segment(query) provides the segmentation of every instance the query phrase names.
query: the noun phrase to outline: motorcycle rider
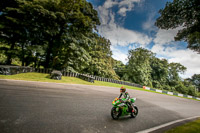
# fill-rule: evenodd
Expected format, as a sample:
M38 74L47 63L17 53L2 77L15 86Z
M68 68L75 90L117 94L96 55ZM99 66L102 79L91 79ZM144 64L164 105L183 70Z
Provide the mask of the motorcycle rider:
M133 110L131 111L134 112L134 110L130 100L130 96L128 92L126 92L126 88L122 86L120 89L120 96L118 97L119 99L123 96L125 99L125 101L121 100L121 102L124 102L128 105L129 109Z

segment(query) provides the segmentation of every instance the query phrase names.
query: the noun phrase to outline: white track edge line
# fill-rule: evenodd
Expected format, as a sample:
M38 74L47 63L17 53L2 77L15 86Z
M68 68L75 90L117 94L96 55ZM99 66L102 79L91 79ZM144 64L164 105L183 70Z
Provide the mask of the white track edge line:
M137 132L135 133L148 133L156 130L170 125L180 122L187 120L198 118L200 117L200 116L193 116L195 117L191 117L183 119L177 120L164 124L158 126L148 129Z

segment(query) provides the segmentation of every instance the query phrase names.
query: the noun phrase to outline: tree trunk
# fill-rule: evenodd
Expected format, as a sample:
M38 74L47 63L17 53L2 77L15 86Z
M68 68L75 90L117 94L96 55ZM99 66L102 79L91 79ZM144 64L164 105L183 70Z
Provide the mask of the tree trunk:
M37 64L37 54L34 60L34 68L36 68Z
M11 65L12 61L12 52L8 53L10 52L7 52L7 58L6 63L7 65ZM15 43L16 42L12 42L12 44L9 51L12 51L14 49Z
M22 62L22 66L24 66L24 61L25 63L24 56L24 44L22 44L22 60L21 58Z
M50 64L49 66L50 62L50 56L52 52L52 48L53 44L52 39L49 43L49 45L47 49L46 60L44 67L46 68L50 68Z

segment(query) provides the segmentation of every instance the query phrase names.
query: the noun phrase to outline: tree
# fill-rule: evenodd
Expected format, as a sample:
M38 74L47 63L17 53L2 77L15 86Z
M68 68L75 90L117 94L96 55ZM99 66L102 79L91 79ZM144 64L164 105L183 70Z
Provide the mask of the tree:
M126 65L123 64L122 61L114 60L114 68L113 68L118 76L121 78L119 79L123 79L124 76L126 74L127 70ZM127 79L125 78L124 78L125 81Z
M168 83L167 82L167 78L169 74L168 67L168 61L165 59L161 59L154 57L150 60L150 65L152 69L151 75L152 81L152 83L153 87L158 88L162 88L167 89L170 87L167 87Z
M174 86L175 84L176 86L176 82L181 80L179 74L183 74L186 70L187 68L179 63L173 63L173 62L169 64L169 72L168 79L170 83L170 85Z
M167 29L180 27L181 26L182 28L183 29L179 30L175 38L176 41L184 40L184 41L188 42L188 48L189 48L200 53L200 1L198 0L173 0L173 2L167 2L165 8L160 10L159 12L161 15L156 21L155 25L162 29Z
M127 76L128 74L128 79L129 81L143 85L146 85L152 87L151 75L152 69L150 65L150 61L154 56L155 58L155 54L148 50L143 48L136 48L138 49L130 50L129 49L128 62L127 69L128 71Z
M89 49L91 41L90 37L93 33L93 30L96 29L96 25L100 24L98 16L97 11L93 9L92 5L85 0L61 0L57 1L47 0L32 0L28 1L20 0L12 0L18 4L11 4L4 2L1 6L2 13L0 15L1 20L0 25L0 41L6 43L11 46L7 51L7 64L11 64L11 60L15 54L13 53L16 52L16 56L20 57L23 65L30 64L31 62L35 62L35 64L40 64L47 68L61 69L65 67L73 67L73 71L79 70L82 71L89 62ZM26 59L30 59L28 63ZM40 46L42 50L38 49Z
M195 85L195 86L198 90L200 93L200 74L194 74L191 78L185 79L190 82L194 85Z
M0 7L0 12L2 12L5 8L10 7L16 7L18 5L16 0L1 0Z
M183 81L184 86L187 88L187 94L190 95L196 96L196 91L195 90L196 88L194 84L193 86L193 83L186 79Z
M17 3L18 2L13 0L7 3L7 1L3 1L1 4L0 27L0 40L2 43L6 43L10 46L9 48L5 47L3 48L6 50L5 54L7 57L6 64L10 65L11 63L11 59L15 57L13 56L17 56L18 52L17 54L15 47L16 48L17 43L19 44L21 38L23 38L22 36L24 32L23 28L20 23L21 17L16 9L17 8L19 8L19 4Z
M91 75L96 75L108 78L120 79L119 78L116 74L113 68L114 66L114 59L110 56L112 56L112 52L110 48L111 44L111 42L107 39L103 37L96 35L93 36L93 37L96 42L91 45L90 54L91 58L90 65L89 65L87 70L84 71L88 71Z

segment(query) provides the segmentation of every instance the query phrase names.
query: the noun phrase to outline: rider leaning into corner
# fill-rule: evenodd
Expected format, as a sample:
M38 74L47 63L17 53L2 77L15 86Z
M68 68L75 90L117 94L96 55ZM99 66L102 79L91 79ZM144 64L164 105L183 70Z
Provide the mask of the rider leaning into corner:
M124 101L122 100L120 101L126 103L128 105L130 110L132 110L132 112L134 112L133 107L130 100L130 96L128 92L126 92L126 88L122 86L120 89L120 93L119 100L122 96L126 99Z

